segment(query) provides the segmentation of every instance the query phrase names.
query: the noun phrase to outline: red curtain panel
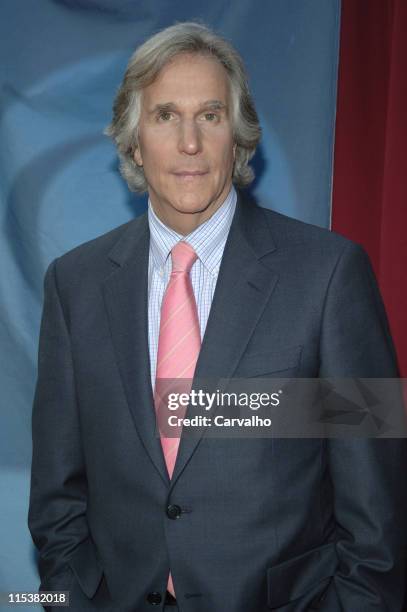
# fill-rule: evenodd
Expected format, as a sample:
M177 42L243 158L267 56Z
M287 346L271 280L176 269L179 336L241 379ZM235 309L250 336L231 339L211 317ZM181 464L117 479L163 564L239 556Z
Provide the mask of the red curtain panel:
M370 255L381 288L397 350L401 375L407 379L407 109L407 0L342 0L341 35L334 167L332 229L362 244Z

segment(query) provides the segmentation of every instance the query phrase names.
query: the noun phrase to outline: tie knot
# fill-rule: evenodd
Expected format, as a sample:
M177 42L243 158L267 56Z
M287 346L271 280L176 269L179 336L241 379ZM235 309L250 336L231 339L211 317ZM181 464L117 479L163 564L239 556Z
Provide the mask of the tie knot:
M171 252L172 264L172 272L184 272L189 273L193 265L197 258L197 255L193 247L183 241L179 241L174 247Z

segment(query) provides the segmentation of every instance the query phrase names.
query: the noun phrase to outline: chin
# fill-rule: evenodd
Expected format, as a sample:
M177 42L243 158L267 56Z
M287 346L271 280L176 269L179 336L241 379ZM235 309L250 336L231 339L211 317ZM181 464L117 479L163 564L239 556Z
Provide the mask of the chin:
M174 204L174 207L178 212L188 214L200 213L206 210L212 201L211 198L203 198L202 196L198 196L198 197L194 194L189 194L178 199Z

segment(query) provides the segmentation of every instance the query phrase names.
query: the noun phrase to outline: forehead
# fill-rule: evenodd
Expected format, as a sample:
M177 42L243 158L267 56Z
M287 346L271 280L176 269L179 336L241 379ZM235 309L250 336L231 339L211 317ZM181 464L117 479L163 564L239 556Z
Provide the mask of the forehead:
M199 103L208 99L220 101L227 105L229 94L229 80L226 70L218 60L209 56L194 54L181 54L176 56L162 68L154 82L144 89L143 98L146 105L161 103L173 103L194 102Z

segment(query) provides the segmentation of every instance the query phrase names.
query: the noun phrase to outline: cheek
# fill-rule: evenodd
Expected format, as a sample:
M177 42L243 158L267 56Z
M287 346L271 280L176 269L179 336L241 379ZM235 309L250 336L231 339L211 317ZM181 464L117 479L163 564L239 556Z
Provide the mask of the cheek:
M144 171L147 177L153 180L159 178L164 171L166 166L168 166L168 155L165 154L165 149L163 146L153 147L150 145L147 150L144 150L142 155L143 159L143 163Z
M230 161L234 161L234 144L229 133L227 134L221 134L217 139L213 141L212 146L212 152L213 158L223 161L223 165L228 165Z
M168 138L159 133L156 130L143 127L145 129L141 129L139 134L140 152L139 156L142 160L145 172L154 173L163 165L168 156L165 149L168 148Z
M219 151L218 159L219 163L218 165L220 173L224 174L228 174L231 172L234 162L234 152L232 147L229 144Z

